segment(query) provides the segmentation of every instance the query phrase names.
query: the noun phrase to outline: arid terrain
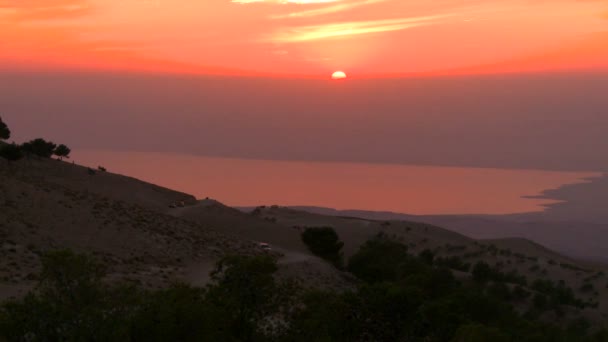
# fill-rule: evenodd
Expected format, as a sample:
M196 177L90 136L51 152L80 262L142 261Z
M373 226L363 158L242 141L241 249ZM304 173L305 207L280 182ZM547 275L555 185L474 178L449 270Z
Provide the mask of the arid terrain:
M368 240L378 235L403 243L415 255L429 249L438 258L456 257L463 263L454 267L454 274L465 282L470 278L469 267L481 259L505 273L514 273L527 279L528 285L537 279L547 279L574 289L576 297L589 304L581 313L592 321L601 322L608 317L608 268L602 264L578 261L521 238L478 240L429 224L395 220L377 220L316 214L278 206L259 207L247 213L224 205L211 199L198 200L190 195L162 188L127 177L55 160L30 157L14 163L0 161L0 299L22 295L34 285L39 267L38 255L49 250L66 248L95 255L107 266L111 278L132 281L154 289L178 281L199 285L205 285L215 262L226 254L252 254L265 253L259 247L260 241L270 244L274 255L278 257L279 275L293 277L309 287L348 288L355 282L352 277L311 254L300 238L306 227L333 227L344 244L343 255L347 260Z

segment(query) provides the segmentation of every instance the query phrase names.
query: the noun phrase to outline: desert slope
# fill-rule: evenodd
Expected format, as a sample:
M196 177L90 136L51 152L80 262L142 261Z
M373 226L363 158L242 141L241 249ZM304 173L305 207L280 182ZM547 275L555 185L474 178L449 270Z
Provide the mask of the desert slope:
M52 249L67 248L96 255L108 267L111 278L130 281L151 287L164 286L174 281L183 281L196 285L205 285L209 279L208 274L217 260L227 254L261 254L257 242L271 243L280 267L279 276L295 277L304 285L345 288L353 284L349 277L310 253L301 241L301 232L308 227L328 226L334 228L344 242L344 256L348 259L369 239L380 235L401 242L414 254L430 251L438 258L448 263L458 277L466 281L471 277L471 266L481 260L506 273L515 273L526 278L529 284L541 279L564 284L574 290L578 298L589 304L585 314L596 321L605 319L608 311L608 270L604 265L579 262L524 239L477 240L434 225L407 220L377 220L323 215L278 206L260 207L247 213L208 199L197 201L191 196L126 177L104 172L91 172L87 168L64 162L32 158L11 164L0 162L0 299L23 294L34 284L39 265L38 254ZM185 202L176 208L170 204Z
M38 256L45 251L64 248L95 254L108 268L110 277L134 282L153 287L163 286L177 280L197 285L205 285L215 262L227 254L256 254L264 252L258 247L257 242L270 242L284 274L293 275L313 285L321 283L336 286L343 283L341 273L308 252L297 234L277 224L256 218L211 200L197 201L193 196L140 181L136 179L106 172L96 171L66 162L32 157L12 164L0 160L0 293L0 299L25 293L33 285L40 266ZM175 203L181 204L173 209Z
M79 252L93 253L108 266L111 276L153 286L161 285L175 280L184 279L191 264L200 263L211 263L224 254L232 252L241 253L254 253L255 249L252 242L225 235L202 224L176 218L163 213L169 204L177 200L194 201L193 197L130 178L103 172L98 172L92 175L83 167L52 160L32 159L10 165L0 160L0 270L0 297L24 293L34 281L39 267L38 255L44 251L60 248L69 248Z

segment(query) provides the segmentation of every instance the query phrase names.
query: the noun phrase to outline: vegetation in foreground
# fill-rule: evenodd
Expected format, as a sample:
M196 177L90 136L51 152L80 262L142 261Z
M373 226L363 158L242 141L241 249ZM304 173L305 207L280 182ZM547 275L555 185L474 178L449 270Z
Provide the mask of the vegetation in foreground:
M430 264L427 257L409 255L405 246L381 237L368 241L348 262L348 270L361 280L356 289L341 292L299 288L291 281L279 281L273 276L277 269L276 261L269 256L242 257L234 256L221 259L212 275L213 282L203 289L177 283L168 289L156 290L143 289L132 284L109 284L105 282L103 268L90 257L66 251L55 251L42 256L43 267L37 288L24 298L3 303L0 312L0 336L10 341L59 341L70 340L105 341L425 341L608 341L608 332L591 328L585 320L575 320L565 327L542 323L535 312L518 313L506 298L515 294L503 282L489 279L467 282L459 282L446 267Z

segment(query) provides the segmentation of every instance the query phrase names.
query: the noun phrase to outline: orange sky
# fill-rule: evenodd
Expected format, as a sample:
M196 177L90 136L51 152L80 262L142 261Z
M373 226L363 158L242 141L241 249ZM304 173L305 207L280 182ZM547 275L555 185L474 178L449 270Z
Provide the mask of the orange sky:
M516 72L583 69L592 70L608 70L608 3L604 0L443 0L424 1L402 0L72 0L0 0L0 69L24 69L85 68L94 70L111 69L140 71L230 74L264 74L324 77L339 69L354 77L422 73L444 74L453 73Z

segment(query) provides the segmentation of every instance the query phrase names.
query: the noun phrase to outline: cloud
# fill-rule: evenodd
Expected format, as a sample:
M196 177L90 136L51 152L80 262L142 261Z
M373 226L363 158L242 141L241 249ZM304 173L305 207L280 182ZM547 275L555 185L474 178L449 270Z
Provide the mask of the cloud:
M342 0L231 0L232 3L246 4L257 3L264 3L285 4L318 4L338 2Z
M43 20L66 19L83 16L90 12L91 6L87 0L0 0L0 15L4 12L4 17L16 21L30 21Z
M316 9L294 12L288 14L273 16L274 19L293 18L310 17L323 15L340 12L346 11L354 8L386 1L387 0L364 0L362 1L353 2L347 3L342 3Z
M447 17L447 15L436 15L432 16L414 17L395 19L378 20L370 21L348 22L330 24L303 26L287 29L272 36L269 40L279 43L291 43L352 36L385 32L404 30L425 25L430 25L437 22L439 19Z

